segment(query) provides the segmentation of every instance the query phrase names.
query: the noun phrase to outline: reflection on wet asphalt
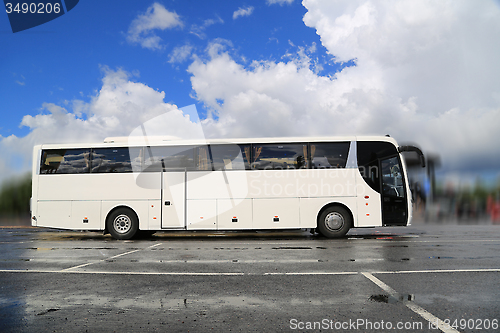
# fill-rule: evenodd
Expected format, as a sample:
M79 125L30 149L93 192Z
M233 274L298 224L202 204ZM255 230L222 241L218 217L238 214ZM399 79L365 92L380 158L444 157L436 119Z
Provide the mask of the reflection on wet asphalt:
M427 226L423 225L406 228L353 229L345 239L331 240L302 231L264 232L227 232L171 233L159 232L148 238L126 241L118 241L100 233L63 231L31 228L0 228L0 326L3 332L104 331L250 331L305 331L308 323L318 322L326 325L310 331L333 330L335 323L356 322L360 325L341 330L357 332L438 332L430 323L434 320L477 319L499 320L500 306L498 285L500 281L500 226ZM380 325L381 321L393 323L406 322L423 325L416 328L382 330L360 324L371 322ZM454 331L473 332L479 328L466 328ZM293 326L298 322L304 323L303 329ZM498 331L492 328L483 332Z

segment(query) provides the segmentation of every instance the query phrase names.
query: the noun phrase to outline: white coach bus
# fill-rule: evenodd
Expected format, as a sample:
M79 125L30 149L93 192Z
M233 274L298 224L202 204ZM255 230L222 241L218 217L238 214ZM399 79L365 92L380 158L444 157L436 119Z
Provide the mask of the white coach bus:
M140 233L151 233L162 230L254 230L277 229L311 229L329 238L342 237L352 228L387 226L405 226L411 224L412 204L405 163L400 153L404 151L416 151L424 167L424 159L420 150L412 146L398 146L395 140L389 137L338 137L231 139L209 140L205 142L128 138L107 138L104 143L90 144L38 145L34 147L31 213L33 226L78 230L101 230L117 239L129 239Z

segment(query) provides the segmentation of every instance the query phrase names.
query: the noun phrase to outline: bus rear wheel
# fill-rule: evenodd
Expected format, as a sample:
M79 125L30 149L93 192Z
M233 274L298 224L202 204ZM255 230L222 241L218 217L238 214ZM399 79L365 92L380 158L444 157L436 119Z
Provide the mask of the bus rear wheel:
M119 208L113 212L108 216L107 223L107 228L110 234L116 239L125 240L133 238L136 234L138 230L138 219L135 213L131 209L125 208Z
M319 233L328 238L339 238L345 236L351 227L352 225L352 216L348 210L340 206L332 206L325 209L320 215L318 219L318 229Z

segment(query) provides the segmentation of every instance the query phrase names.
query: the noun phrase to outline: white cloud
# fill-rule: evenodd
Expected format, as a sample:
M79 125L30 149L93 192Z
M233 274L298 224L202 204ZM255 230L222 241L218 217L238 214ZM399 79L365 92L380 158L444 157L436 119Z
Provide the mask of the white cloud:
M101 88L89 102L79 100L71 101L66 108L52 103L44 103L40 114L35 116L25 115L20 125L30 127L30 133L24 137L17 137L13 135L6 137L0 137L0 149L4 163L0 161L0 181L14 174L31 170L31 163L32 149L35 144L54 143L101 142L107 137L120 136L127 136L139 125L157 116L167 114L167 121L162 124L162 133L181 138L188 138L189 133L199 132L199 126L174 105L164 102L165 93L156 90L142 83L131 81L131 74L119 69L114 71L104 67L103 71L104 75Z
M291 5L290 4L295 0L268 0L265 2L269 5L278 4L282 6L285 4Z
M254 62L248 69L237 63L228 54L223 52L217 54L213 51L224 49L213 46L210 50L211 58L207 63L198 59L188 68L192 75L191 82L197 98L218 114L218 121L208 119L205 123L209 136L223 135L232 137L247 136L295 136L321 134L328 134L334 127L337 134L351 134L350 129L356 121L345 104L342 94L348 90L335 80L317 75L309 67L309 62L301 57L292 61L276 63L268 61L264 62ZM336 120L334 124L328 122L329 117Z
M173 50L170 54L168 62L173 64L174 63L179 63L183 62L188 59L188 58L191 54L193 49L193 46L192 46L188 44L182 46L176 47Z
M240 8L236 11L233 14L233 20L237 19L239 17L250 16L253 12L254 8L253 6L249 6L245 8Z
M205 30L212 25L217 24L223 24L224 22L222 18L218 16L214 19L208 19L204 20L203 24L199 25L193 24L190 29L190 33L194 34L195 35L201 39L205 39L206 37Z
M378 71L392 93L403 98L417 96L422 112L443 112L455 107L465 108L498 106L498 100L494 100L491 93L499 91L500 82L496 79L500 73L500 67L494 65L500 53L500 44L493 42L500 32L499 7L493 2L485 1L478 4L472 1L407 1L387 2L349 1L333 3L329 1L315 0L305 0L304 4L308 10L304 18L305 24L316 29L324 46L340 61L356 60L358 67Z
M495 42L500 34L500 8L492 2L444 1L401 1L393 2L305 0L304 4L308 11L304 17L306 25L315 29L323 45L337 61L355 60L357 66L345 68L334 76L321 76L316 70L312 53L318 51L314 46L298 48L297 54L287 55L281 62L256 61L244 66L230 56L231 41L216 39L208 44L206 60L197 55L189 68L194 96L206 105L212 113L203 123L207 135L213 137L233 137L390 134L400 142L411 141L420 145L426 150L440 153L445 168L459 170L484 169L497 170L500 163L500 80L500 44ZM105 68L102 87L89 102L73 101L66 107L48 103L43 105L43 112L36 116L25 116L21 123L32 130L26 137L0 137L0 148L6 162L0 162L0 175L10 175L19 164L22 170L29 170L32 144L44 142L102 141L103 137L126 135L137 125L169 110L175 117L166 129L167 134L182 137L196 126L175 106L164 102L164 94L131 79L131 75L121 70L113 71ZM192 51L181 47L170 55L173 63Z
M255 62L250 66L242 66L220 47L211 46L209 60L196 59L189 69L196 98L207 105L218 116L204 122L210 136L280 136L366 134L390 134L400 142L411 141L421 145L427 151L438 152L442 157L444 167L450 169L498 170L500 163L500 148L497 143L500 139L500 65L500 44L495 42L500 32L500 8L492 2L450 1L401 1L393 2L305 0L304 4L308 11L304 18L305 23L316 30L328 52L341 62L355 59L356 66L345 68L333 77L320 76L314 70L313 62L302 48L292 60L275 63L271 61Z
M26 77L25 79L24 75L18 75L17 73L13 73L13 75L15 78L20 77L20 79L16 79L15 82L17 84L21 86L25 86L26 82Z
M205 27L205 28L215 24L223 24L224 22L224 20L220 17L218 16L214 19L208 19L204 20L203 27Z
M164 30L177 27L182 27L183 24L178 14L169 11L162 5L158 3L155 3L146 10L146 13L140 15L135 19L132 22L129 28L127 36L127 40L132 43L139 43L142 47L152 49L161 49L161 38L155 34L155 30Z

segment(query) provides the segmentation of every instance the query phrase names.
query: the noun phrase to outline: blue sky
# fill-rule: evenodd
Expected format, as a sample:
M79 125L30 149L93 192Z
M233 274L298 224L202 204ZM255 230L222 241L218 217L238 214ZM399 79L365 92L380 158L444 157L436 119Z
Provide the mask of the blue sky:
M390 134L400 142L412 142L442 157L444 170L455 175L480 173L494 179L500 172L500 149L497 145L500 129L500 43L500 1L469 1L442 2L418 0L375 2L364 0L336 0L191 1L83 0L70 12L48 23L12 34L7 15L0 15L0 151L4 157L0 162L0 180L30 169L32 145L47 142L102 141L106 136L128 135L135 127L159 114L194 104L202 116L203 129L207 137L234 137ZM192 122L179 110L164 134L182 136L192 130Z
M154 32L161 38L160 49L149 49L127 41L127 34L132 21L147 10L154 2L130 0L114 1L80 1L75 9L59 18L37 27L14 34L10 32L10 27L6 14L0 17L3 48L0 71L0 96L2 112L2 124L0 130L1 136L18 135L24 136L30 132L28 128L18 126L25 114L37 115L44 101L59 104L76 99L86 100L101 88L102 66L113 69L121 68L134 74L135 79L166 93L165 100L181 107L198 102L189 96L192 89L187 71L188 59L173 63L169 61L174 48L186 45L192 46L192 51L202 55L210 40L219 38L231 41L234 55L251 60L264 60L279 61L289 52L295 53L298 46L309 47L314 43L321 48L319 38L314 29L305 26L301 21L306 9L297 1L287 4L268 5L265 1L255 2L250 7L246 1L231 1L219 2L215 8L212 1L159 1L167 10L177 13L183 26ZM325 65L325 74L332 74L339 68L324 51L319 60ZM253 8L251 16L243 16L233 19L234 11ZM200 102L197 108L203 113L203 108Z

